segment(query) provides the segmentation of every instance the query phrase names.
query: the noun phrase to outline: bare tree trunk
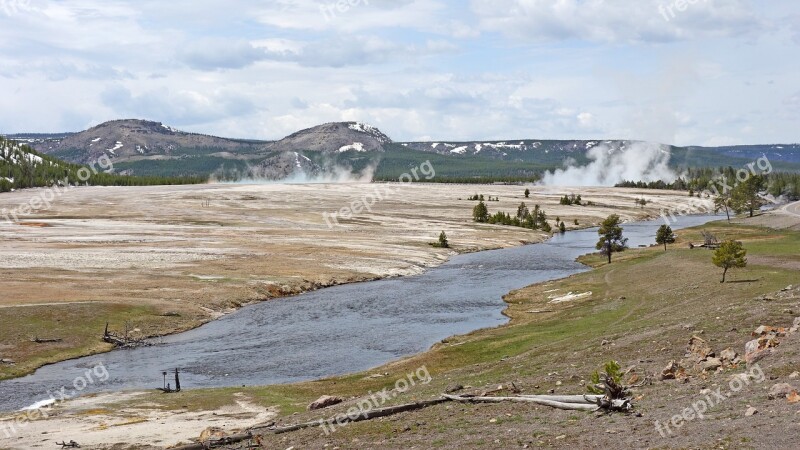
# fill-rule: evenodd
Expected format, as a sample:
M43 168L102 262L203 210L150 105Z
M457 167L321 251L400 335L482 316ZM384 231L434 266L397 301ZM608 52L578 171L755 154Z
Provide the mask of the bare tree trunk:
M725 283L726 275L728 269L729 268L725 267L723 273L723 275L721 283Z

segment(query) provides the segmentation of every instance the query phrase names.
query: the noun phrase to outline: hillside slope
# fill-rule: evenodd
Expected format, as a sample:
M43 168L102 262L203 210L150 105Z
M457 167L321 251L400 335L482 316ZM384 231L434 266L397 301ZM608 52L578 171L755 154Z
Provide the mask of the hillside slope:
M204 179L188 177L165 178L161 177L135 177L113 174L113 163L109 158L101 157L92 164L86 166L65 162L51 156L39 153L27 145L0 137L0 192L7 192L19 189L59 185L63 186L92 185L105 185L126 186L172 184L192 184L204 181Z
M382 180L393 179L428 159L439 168L440 180L531 180L548 171L569 165L583 165L590 162L591 153L637 151L642 142L626 140L554 140L520 139L502 141L396 142L378 128L359 122L341 122L327 123L299 131L275 142L224 138L183 132L158 122L139 120L118 120L104 123L79 133L13 135L13 139L27 142L39 151L73 163L88 164L103 156L111 159L118 173L152 176L193 176L232 180L251 178L273 180L302 177L311 178L351 170L362 174L365 169L377 167L375 177ZM674 169L697 167L742 167L765 155L778 170L800 172L800 144L712 147L689 147L663 146L663 151L670 153L669 165Z
M249 153L264 150L265 142L237 140L184 132L157 122L141 120L117 120L108 122L78 133L66 135L61 139L50 138L32 142L32 146L40 151L74 163L88 164L104 155L120 162L155 157L176 157L183 154L224 152Z

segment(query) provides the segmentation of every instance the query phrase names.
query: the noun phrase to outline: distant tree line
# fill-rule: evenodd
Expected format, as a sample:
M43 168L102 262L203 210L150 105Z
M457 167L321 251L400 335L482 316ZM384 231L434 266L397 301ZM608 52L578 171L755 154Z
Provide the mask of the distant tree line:
M691 168L686 171L685 177L681 177L670 184L660 180L651 182L637 181L625 181L618 183L616 187L689 191L693 194L702 192L718 182L724 177L728 184L732 186L737 183L737 174L741 169L730 167L722 167L718 168ZM773 172L768 174L756 175L764 178L762 189L772 195L777 196L784 195L792 201L800 200L800 173Z
M28 146L15 143L0 137L0 192L7 192L12 190L39 187L43 187L66 182L73 185L132 186L160 185L195 184L207 182L207 178L197 177L143 177L127 176L107 173L75 164L67 163L37 152Z

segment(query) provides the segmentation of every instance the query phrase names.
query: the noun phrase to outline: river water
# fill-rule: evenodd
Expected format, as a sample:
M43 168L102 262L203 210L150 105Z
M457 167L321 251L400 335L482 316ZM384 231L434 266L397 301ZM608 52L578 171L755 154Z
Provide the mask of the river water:
M588 269L574 260L579 256L595 251L596 228L556 235L545 243L456 256L446 263L416 276L337 286L297 296L252 305L194 330L164 338L158 346L129 350L120 350L43 367L28 377L0 382L0 411L12 411L44 401L65 386L68 394L87 383L81 393L162 387L162 372L181 368L183 389L278 384L316 379L366 370L400 358L425 351L444 338L506 323L502 295L537 282L559 279ZM624 228L630 247L654 244L655 231L663 221L625 223ZM672 229L696 226L718 218L714 216L680 216ZM85 377L86 371L102 363L109 376L105 382L98 382L98 376ZM95 370L104 379L104 370Z

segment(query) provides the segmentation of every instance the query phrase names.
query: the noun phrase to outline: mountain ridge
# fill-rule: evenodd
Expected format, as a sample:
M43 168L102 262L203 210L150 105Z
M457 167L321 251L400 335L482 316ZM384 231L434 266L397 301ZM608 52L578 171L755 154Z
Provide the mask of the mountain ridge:
M395 142L378 128L362 122L331 122L300 130L276 141L227 138L182 131L159 122L136 119L126 119L106 122L78 133L11 134L10 139L25 142L42 153L76 164L89 164L102 156L112 160L119 173L139 175L172 176L210 176L218 178L255 177L277 180L299 175L320 175L328 166L357 167L378 166L378 175L383 179L404 172L413 161L436 156L440 163L459 167L452 176L481 176L481 166L496 174L498 170L513 177L529 177L536 173L563 167L567 163L584 164L589 161L589 153L603 145L609 152L624 151L641 140L559 140L537 139ZM709 166L738 166L764 156L775 162L784 163L791 170L800 170L800 144L771 144L715 147L661 145L670 154L673 167Z

